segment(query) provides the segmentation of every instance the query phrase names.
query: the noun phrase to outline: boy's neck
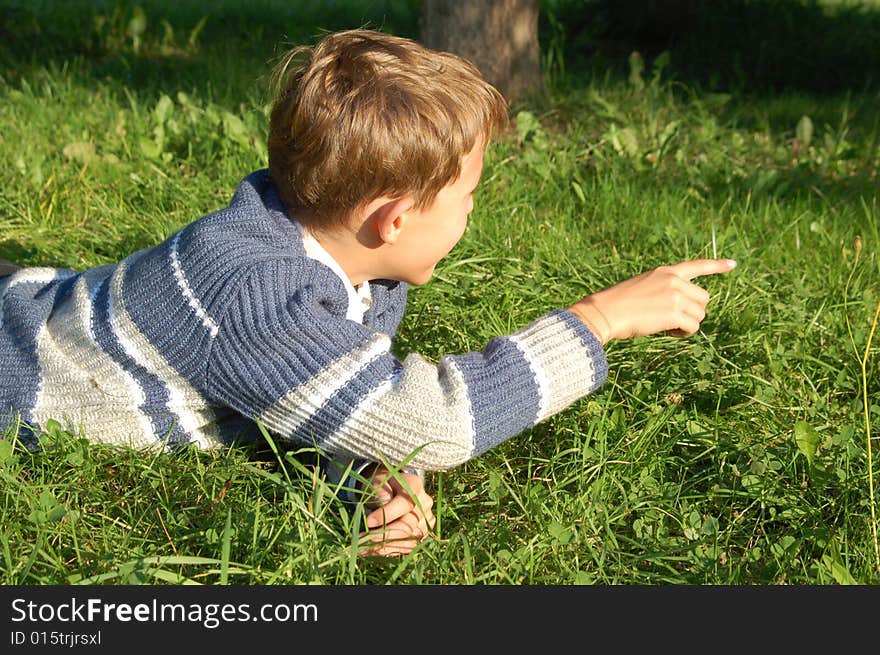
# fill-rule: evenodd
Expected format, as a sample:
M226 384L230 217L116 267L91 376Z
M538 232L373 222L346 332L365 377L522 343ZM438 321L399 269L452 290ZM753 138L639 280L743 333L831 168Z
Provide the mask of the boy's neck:
M310 232L313 238L330 254L347 276L353 287L357 288L363 282L383 277L375 268L374 249L362 243L358 235L346 227L331 230L326 230L319 232Z
M328 229L310 231L313 237L333 258L348 278L354 288L366 281L381 279L405 281L411 284L422 284L419 280L409 279L406 267L401 267L401 255L404 251L399 245L400 235L405 224L420 214L411 212L415 203L412 197L404 196L399 198L383 197L375 199L353 213L349 220Z

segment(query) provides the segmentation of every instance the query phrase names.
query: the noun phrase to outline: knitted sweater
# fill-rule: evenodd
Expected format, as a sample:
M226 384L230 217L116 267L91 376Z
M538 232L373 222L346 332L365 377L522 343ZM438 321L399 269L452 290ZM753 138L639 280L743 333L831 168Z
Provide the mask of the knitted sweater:
M255 419L275 437L313 446L338 457L403 463L419 469L440 470L456 466L519 433L596 389L607 377L607 363L600 342L567 310L553 311L513 334L492 339L481 352L444 356L437 365L414 353L400 361L391 353L391 340L405 311L406 284L394 281L370 280L372 303L361 324L344 318L348 300L341 281L325 265L306 256L299 227L280 200L265 169L243 179L228 207L191 223L159 245L133 253L121 262L79 272L50 268L27 268L0 280L0 429L14 421L23 442L36 447L36 436L51 418L83 432L89 440L143 447L192 443L208 448L256 436Z

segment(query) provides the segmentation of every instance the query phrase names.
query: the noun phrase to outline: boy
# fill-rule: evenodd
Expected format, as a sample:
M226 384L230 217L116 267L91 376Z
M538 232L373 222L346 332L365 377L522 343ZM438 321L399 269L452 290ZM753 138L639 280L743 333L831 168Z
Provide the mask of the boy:
M191 223L163 243L134 253L120 262L80 272L43 268L22 269L0 280L0 411L20 414L19 439L35 448L40 427L50 418L83 425L89 438L141 447L193 444L208 448L251 436L257 419L276 437L318 447L335 459L327 474L338 480L343 472L360 472L372 481L378 507L366 519L374 555L408 553L432 527L431 500L417 472L451 468L518 434L601 386L608 372L603 346L607 341L668 331L685 337L697 331L710 296L690 279L731 270L733 261L699 260L658 268L542 316L513 335L495 338L480 352L443 357L436 366L414 353L401 362L391 354L391 340L404 313L407 284L424 284L464 232L482 170L485 144L505 125L508 111L502 98L466 60L379 32L353 30L327 35L314 48L293 49L277 66L268 144L269 168L244 177L228 207ZM405 472L390 476L384 462Z

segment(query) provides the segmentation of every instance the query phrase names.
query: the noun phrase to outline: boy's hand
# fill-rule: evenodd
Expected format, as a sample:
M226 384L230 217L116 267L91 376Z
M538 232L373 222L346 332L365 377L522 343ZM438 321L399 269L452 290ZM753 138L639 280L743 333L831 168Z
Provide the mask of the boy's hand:
M433 498L426 493L421 479L417 474L401 473L396 474L399 479L393 477L385 466L377 465L370 478L373 491L365 503L368 508L375 508L366 517L367 531L361 535L369 535L370 539L375 545L364 550L361 555L390 556L398 556L405 555L412 551L420 541L427 537L436 521L431 509L434 503Z
M696 332L705 316L705 309L710 297L706 291L689 280L696 277L727 272L736 266L736 261L724 259L699 259L661 267L624 281L604 290L586 297L568 308L589 327L603 344L613 339L627 339L666 331L675 336L691 336Z

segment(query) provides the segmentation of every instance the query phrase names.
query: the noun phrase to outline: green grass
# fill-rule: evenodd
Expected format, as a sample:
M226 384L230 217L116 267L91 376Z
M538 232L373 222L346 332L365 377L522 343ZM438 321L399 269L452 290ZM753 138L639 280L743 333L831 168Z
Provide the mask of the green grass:
M492 146L469 230L428 285L413 290L396 348L432 356L475 348L583 295L660 264L717 254L740 261L733 273L700 281L714 296L699 335L683 340L660 336L609 345L610 379L596 394L476 460L426 480L436 500L437 534L404 560L362 559L353 552L362 515L336 498L336 490L314 474L310 454L281 443L175 456L142 454L94 444L51 425L47 451L33 455L0 441L0 584L134 583L333 584L876 584L879 580L868 430L880 420L878 342L871 331L880 294L879 87L867 52L861 69L846 45L876 35L880 18L875 4L840 19L850 3L774 2L782 24L822 32L818 56L840 61L853 83L822 85L784 58L769 76L767 61L720 49L715 26L749 11L749 3L726 2L702 15L703 49L698 32L670 45L668 57L643 46L642 74L633 74L628 49L579 28L578 2L543 2L542 35L552 86L547 98L514 108L513 130ZM200 3L3 2L0 6L0 240L0 256L26 264L79 268L110 262L161 240L196 217L225 205L243 174L265 165L266 74L284 43L309 41L321 30L370 24L411 37L417 33L418 2L215 2L206 22ZM764 55L786 50L763 12L748 36Z

